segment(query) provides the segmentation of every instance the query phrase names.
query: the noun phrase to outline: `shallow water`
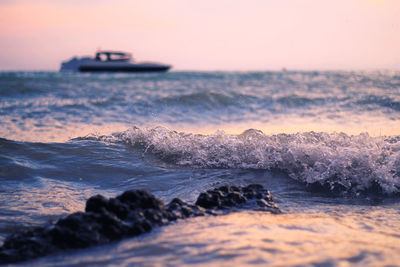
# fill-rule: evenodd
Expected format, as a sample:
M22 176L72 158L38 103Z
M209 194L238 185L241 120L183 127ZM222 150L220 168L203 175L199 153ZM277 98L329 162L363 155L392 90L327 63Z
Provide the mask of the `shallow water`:
M269 189L284 214L279 215L249 211L242 211L216 217L193 218L156 229L148 234L103 246L52 255L21 264L46 266L119 265L179 265L192 264L222 266L235 264L248 265L300 266L304 265L327 266L367 265L391 266L398 265L400 252L400 118L400 72L379 72L174 72L162 74L112 74L38 73L0 73L0 179L0 243L9 233L21 228L46 224L72 212L83 210L86 199L95 194L113 196L132 188L146 189L167 202L176 196L193 202L200 192L226 183L241 185L260 183Z

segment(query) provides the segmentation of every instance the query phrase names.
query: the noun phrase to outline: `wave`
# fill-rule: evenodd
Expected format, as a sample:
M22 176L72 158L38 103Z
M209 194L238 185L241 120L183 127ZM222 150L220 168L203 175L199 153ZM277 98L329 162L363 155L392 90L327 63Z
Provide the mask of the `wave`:
M398 97L391 96L391 97L387 96L373 95L368 95L357 101L355 103L373 110L374 109L379 109L375 107L378 107L387 108L391 109L395 111L400 111L400 98Z
M358 135L349 135L342 133L309 132L293 134L266 135L258 130L250 129L238 135L232 135L219 131L214 134L206 135L178 132L163 127L141 128L135 126L128 130L107 136L90 135L76 140L89 140L116 143L123 143L141 149L146 153L150 153L165 161L179 165L200 168L231 168L273 170L280 170L286 173L292 178L304 183L311 189L325 190L334 193L349 193L358 195L365 193L376 193L384 195L400 195L400 136L390 137L372 137L365 133Z
M343 94L336 95L330 94L310 94L298 92L288 92L271 96L271 94L263 92L258 94L251 92L226 92L214 90L207 90L200 92L195 92L162 97L152 100L151 108L161 106L170 108L171 106L182 107L195 107L202 108L206 111L212 109L216 109L230 107L235 107L241 110L267 110L275 113L279 113L310 108L319 109L317 113L330 112L330 108L336 108L339 106L345 109L360 111L370 110L383 111L392 113L400 110L400 101L398 96L388 96L371 93L368 94L364 93L360 95L354 94L350 97Z
M349 105L349 100L347 97L310 95L299 93L293 93L273 95L263 93L257 94L253 92L226 92L214 90L206 90L201 92L183 93L162 97L152 100L147 108L155 110L165 115L170 113L174 110L184 114L190 114L189 120L194 116L201 114L201 119L203 118L220 120L221 116L218 112L228 113L234 120L240 120L244 118L254 117L261 118L265 117L265 114L275 114L278 116L284 114L296 114L307 111L307 116L316 116L316 114L332 113L332 107L340 105Z
M201 106L207 109L214 108L223 108L223 107L240 105L244 107L245 106L254 103L252 102L263 101L263 99L258 98L255 96L245 94L235 93L229 93L207 90L207 91L188 94L183 94L161 98L155 102L158 103L170 106L172 105L185 106ZM271 100L267 101L271 103Z

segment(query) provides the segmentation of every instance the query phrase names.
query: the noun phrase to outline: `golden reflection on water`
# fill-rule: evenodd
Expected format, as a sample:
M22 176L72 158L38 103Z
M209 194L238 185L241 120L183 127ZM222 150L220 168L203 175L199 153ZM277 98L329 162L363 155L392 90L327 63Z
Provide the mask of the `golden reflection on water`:
M0 215L0 220L9 221L17 221L20 223L26 223L34 225L39 225L43 224L47 217L57 216L58 217L62 214L67 214L84 210L86 199L95 194L96 190L78 183L68 182L56 179L38 178L35 179L35 186L30 186L26 187L21 184L16 184L14 189L9 192L3 192L0 197L0 205L10 211L4 219Z
M249 212L238 212L223 216L214 217L210 216L192 219L162 228L156 236L138 241L134 239L122 242L118 247L118 251L124 251L141 256L133 257L129 260L138 263L145 261L149 264L156 264L166 262L170 264L194 263L221 266L266 265L281 266L309 265L319 263L332 264L337 266L364 265L396 265L400 260L400 238L398 234L400 230L400 225L396 223L387 226L386 221L399 222L400 215L394 211L372 210L359 213L340 211L337 215L318 212L310 213L274 215L265 213ZM151 258L143 250L150 247L161 250L169 249L167 254ZM174 253L187 256L173 258Z

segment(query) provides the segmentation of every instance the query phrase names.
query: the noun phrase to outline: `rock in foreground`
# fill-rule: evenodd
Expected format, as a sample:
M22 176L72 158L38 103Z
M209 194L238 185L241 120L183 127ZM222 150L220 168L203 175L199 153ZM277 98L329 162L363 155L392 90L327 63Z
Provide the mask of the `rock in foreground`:
M86 203L85 212L77 212L60 219L55 224L46 226L29 229L16 233L8 237L0 249L0 264L27 260L59 251L65 249L85 248L94 245L102 244L128 237L136 236L150 231L153 227L163 225L176 220L190 217L203 216L209 214L214 215L228 212L234 209L249 209L279 213L279 209L272 201L271 193L260 185L254 184L244 187L224 186L200 194L195 204L188 203L176 197L167 205L145 190L129 190L115 198L108 199L100 195L92 196Z

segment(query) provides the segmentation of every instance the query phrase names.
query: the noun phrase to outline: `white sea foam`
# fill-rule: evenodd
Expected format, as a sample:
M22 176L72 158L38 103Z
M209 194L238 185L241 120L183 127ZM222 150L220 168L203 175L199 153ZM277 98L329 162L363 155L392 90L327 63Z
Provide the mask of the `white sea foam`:
M342 133L311 132L292 134L266 135L259 130L249 129L239 135L232 135L219 131L214 134L208 135L193 134L174 131L163 127L145 128L132 127L134 128L108 136L87 136L88 139L110 142L121 142L143 149L145 153L151 153L166 161L180 165L201 168L229 168L262 169L268 170L277 169L283 171L294 179L310 184L318 183L332 188L340 186L341 190L356 193L362 192L377 186L386 194L392 195L400 193L400 138L396 137L387 138L383 137L372 137L366 133L353 136Z

